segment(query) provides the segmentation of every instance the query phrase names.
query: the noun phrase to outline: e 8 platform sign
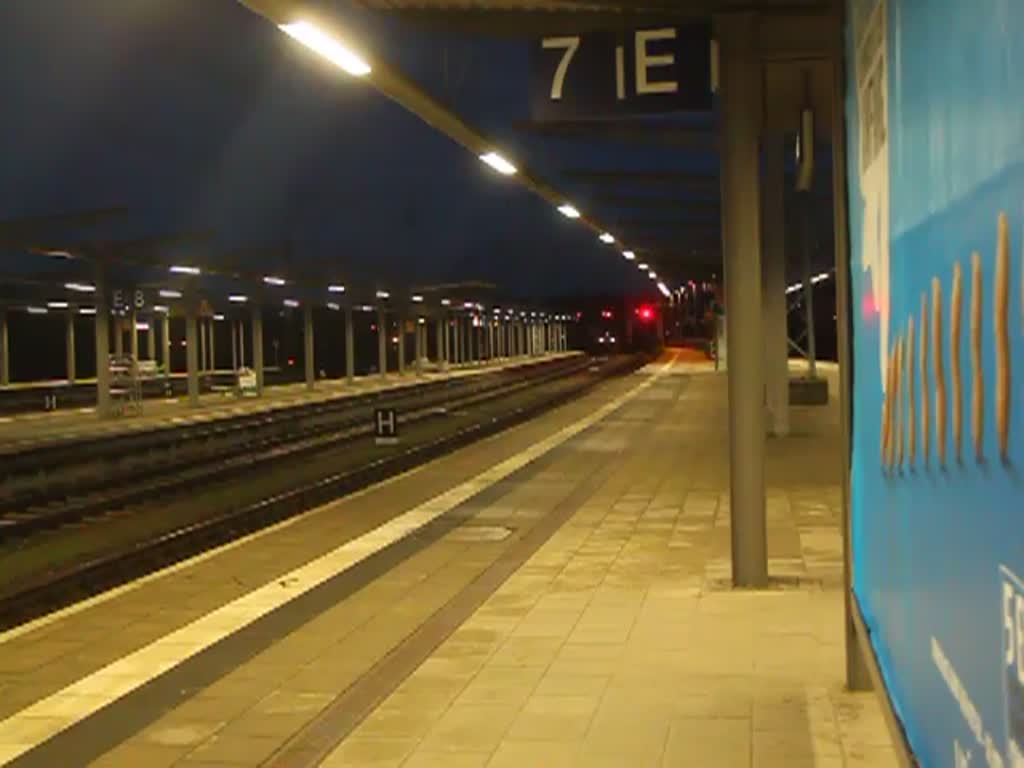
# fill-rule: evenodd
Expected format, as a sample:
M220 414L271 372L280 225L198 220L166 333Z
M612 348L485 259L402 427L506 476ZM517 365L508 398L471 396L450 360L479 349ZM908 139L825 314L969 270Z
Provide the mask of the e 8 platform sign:
M846 121L848 136L854 389L852 477L854 588L892 701L917 758L923 766L1024 766L1024 76L1024 3L993 0L924 3L913 0L848 0Z
M636 29L579 34L571 33L547 35L534 43L531 84L531 110L535 120L550 121L601 118L676 111L705 111L712 107L712 57L711 26L707 22L683 25L654 25Z

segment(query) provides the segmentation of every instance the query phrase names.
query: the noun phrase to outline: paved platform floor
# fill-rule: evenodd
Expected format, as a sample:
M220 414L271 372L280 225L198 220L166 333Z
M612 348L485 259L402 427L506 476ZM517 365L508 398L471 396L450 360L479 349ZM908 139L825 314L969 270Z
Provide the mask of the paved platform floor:
M51 412L36 412L0 417L0 453L17 451L38 444L97 435L114 435L157 428L168 423L182 424L231 418L243 414L261 412L304 403L358 395L447 378L477 375L510 366L523 365L579 353L569 352L533 358L529 357L509 358L484 364L453 365L447 372L427 371L419 376L411 365L404 375L390 373L383 379L378 375L356 377L350 385L345 379L318 380L315 389L309 391L304 382L267 387L262 398L239 398L229 393L209 393L201 395L199 407L191 407L186 397L144 400L142 413L114 417L103 420L97 418L94 407L73 408Z
M469 766L896 766L874 695L843 691L838 468L834 409L793 409L794 436L769 443L769 525L772 590L749 592L729 588L729 529L724 376L675 359L606 385L559 410L369 490L0 637L0 762L21 766Z

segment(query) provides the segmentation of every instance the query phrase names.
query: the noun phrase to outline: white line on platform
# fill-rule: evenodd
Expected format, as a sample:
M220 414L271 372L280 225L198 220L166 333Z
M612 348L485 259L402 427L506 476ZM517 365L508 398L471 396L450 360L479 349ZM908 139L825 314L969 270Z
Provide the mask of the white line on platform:
M6 764L223 639L350 568L384 548L408 536L475 495L497 483L597 423L644 390L673 366L675 356L641 383L586 416L489 469L294 570L254 590L85 677L0 722L0 765Z

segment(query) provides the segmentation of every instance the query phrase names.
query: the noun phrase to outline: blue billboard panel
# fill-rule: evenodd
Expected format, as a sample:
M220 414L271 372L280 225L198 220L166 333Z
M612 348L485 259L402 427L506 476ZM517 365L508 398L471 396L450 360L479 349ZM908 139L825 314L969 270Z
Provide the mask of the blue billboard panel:
M854 352L852 492L854 587L895 706L916 754L925 766L1024 766L1024 319L1024 3L1001 0L848 0L847 53L847 111Z

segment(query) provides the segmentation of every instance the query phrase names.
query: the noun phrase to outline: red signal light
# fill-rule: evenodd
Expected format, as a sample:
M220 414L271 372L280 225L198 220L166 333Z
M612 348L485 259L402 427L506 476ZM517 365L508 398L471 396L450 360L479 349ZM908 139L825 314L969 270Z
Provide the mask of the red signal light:
M613 315L612 311L609 309L603 309L600 316L604 319L611 319Z
M643 305L637 309L637 314L641 320L648 321L654 318L654 312L653 308L647 305Z

